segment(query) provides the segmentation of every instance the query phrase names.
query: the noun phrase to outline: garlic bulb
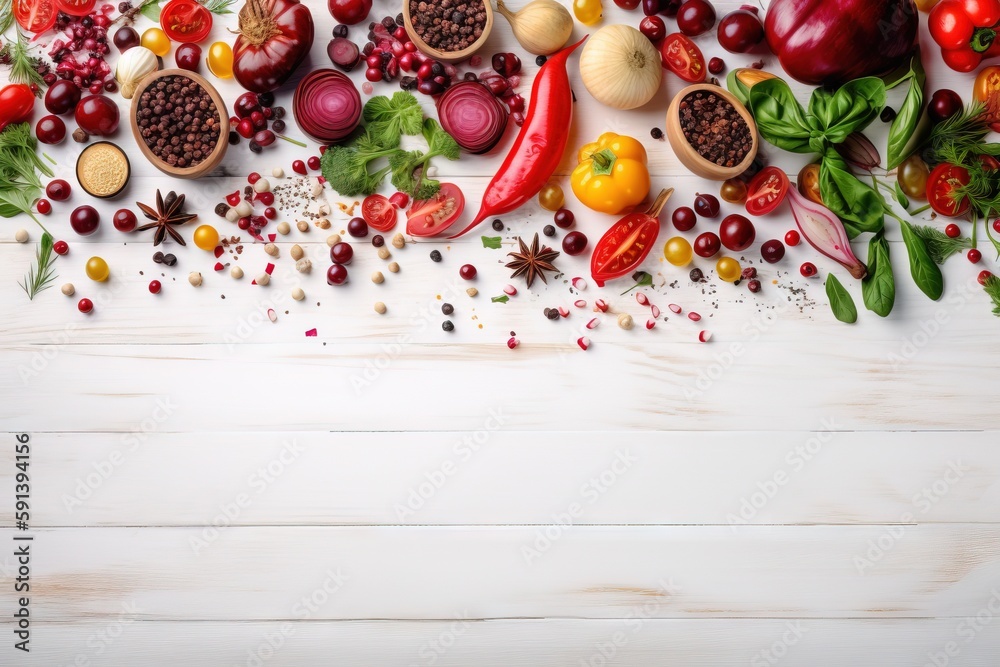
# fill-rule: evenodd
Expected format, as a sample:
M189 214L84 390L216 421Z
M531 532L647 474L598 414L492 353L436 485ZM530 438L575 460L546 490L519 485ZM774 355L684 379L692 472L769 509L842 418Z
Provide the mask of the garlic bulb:
M158 69L158 59L150 49L140 46L135 46L122 53L117 64L115 75L122 96L128 99L132 98L139 82L148 74Z
M534 0L517 12L510 12L502 0L497 0L497 9L510 23L514 36L523 48L534 55L551 55L563 47L571 35L573 27L573 17L563 5L553 0Z
M601 103L622 110L632 109L646 104L655 94L659 88L662 76L661 56L649 40L638 30L626 25L609 25L602 28L589 38L582 51L579 65L582 80L591 95Z

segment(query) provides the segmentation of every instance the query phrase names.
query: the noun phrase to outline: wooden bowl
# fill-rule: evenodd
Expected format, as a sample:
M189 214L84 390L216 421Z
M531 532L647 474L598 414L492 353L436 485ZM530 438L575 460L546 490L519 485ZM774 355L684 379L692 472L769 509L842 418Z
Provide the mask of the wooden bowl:
M756 125L750 113L736 97L719 86L710 84L696 84L687 87L678 92L671 102L666 115L666 133L670 144L676 156L691 172L706 179L722 181L739 176L751 166L758 151L759 141ZM752 146L744 158L736 167L722 167L702 157L686 139L680 125L679 108L681 101L690 94L699 90L714 93L731 103L749 127L752 138Z
M197 178L214 169L222 161L228 147L229 119L225 102L216 89L204 78L198 74L184 69L173 68L152 72L140 81L133 96L130 111L130 123L136 142L146 159L164 173L178 178L191 179ZM220 120L220 130L219 139L213 152L200 163L192 167L179 168L168 164L152 153L140 134L136 119L140 97L147 87L157 80L166 76L184 76L195 82L207 91L216 105Z
M492 6L492 0L483 0L486 16L486 21L483 27L482 35L470 46L459 51L444 51L430 47L417 34L411 22L409 6L409 0L403 0L402 14L404 21L404 27L411 40L419 51L439 61L447 63L456 63L468 59L485 43L491 32L494 20L494 12Z

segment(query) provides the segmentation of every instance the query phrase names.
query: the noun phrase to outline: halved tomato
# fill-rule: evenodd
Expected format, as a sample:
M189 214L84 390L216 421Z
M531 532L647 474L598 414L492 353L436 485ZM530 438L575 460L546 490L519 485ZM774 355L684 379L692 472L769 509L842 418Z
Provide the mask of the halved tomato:
M681 78L691 83L700 83L704 81L706 76L706 68L704 56L696 44L686 36L680 33L673 33L665 37L659 45L662 61L662 66L671 71Z
M931 172L927 181L927 198L931 207L937 214L947 217L958 217L966 213L970 207L970 203L967 197L957 202L953 195L954 191L958 188L968 185L970 181L970 175L967 169L961 166L943 163L935 167Z
M623 276L635 270L645 259L654 245L659 232L660 220L656 217L640 212L635 212L625 216L611 227L598 241L591 259L591 273L596 285L602 288L607 281Z
M57 0L57 5L60 11L73 16L85 16L91 13L96 4L97 0Z
M407 211L407 233L412 236L423 237L435 236L443 232L455 223L464 211L465 201L463 194L456 184L448 183L441 183L439 192L433 197L427 200L415 201Z
M212 28L213 20L211 12L198 2L194 0L170 0L163 8L160 15L160 21L161 27L171 41L195 43L203 41L208 35Z
M760 171L750 182L746 201L746 209L752 216L765 215L773 211L785 199L790 183L788 178L784 171L774 166L769 166Z
M388 198L380 194L372 194L365 198L362 205L362 216L369 226L381 232L387 232L395 227L397 218L397 211Z
M12 9L15 19L22 28L33 33L45 32L53 26L56 20L58 11L54 0L13 0Z

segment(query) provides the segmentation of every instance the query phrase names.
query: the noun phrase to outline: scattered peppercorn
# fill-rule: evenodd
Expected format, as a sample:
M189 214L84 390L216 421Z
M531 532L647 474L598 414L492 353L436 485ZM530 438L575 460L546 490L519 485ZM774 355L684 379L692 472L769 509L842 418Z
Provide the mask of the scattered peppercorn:
M503 231L504 227L502 220L498 219L494 219L492 222L492 228L497 232Z
M540 67L541 66L546 62L547 58L543 55L540 55L536 57L535 61L536 65Z
M377 248L384 246L385 241L383 236L377 234L373 236L371 241L372 245Z
M891 122L896 118L897 114L895 110L888 106L885 106L880 115L881 122L887 123Z
M450 320L445 320L442 324L442 329L447 332L450 332L454 330L454 323Z
M219 203L215 208L215 213L221 217L225 217L230 207L225 203Z
M454 307L449 303L445 303L441 305L441 310L444 315L451 315L454 311Z
M435 262L438 262L442 261L442 256L439 250L432 250L430 253L430 259Z
M652 138L658 140L662 139L664 135L662 130L657 127L651 128L650 134Z
M552 237L555 236L555 227L551 224L543 227L543 234L548 237Z
M547 308L543 311L547 319L552 320L559 319L560 315L558 309L554 308Z
M704 275L702 270L698 268L694 268L690 271L689 276L691 282L702 282L704 279Z

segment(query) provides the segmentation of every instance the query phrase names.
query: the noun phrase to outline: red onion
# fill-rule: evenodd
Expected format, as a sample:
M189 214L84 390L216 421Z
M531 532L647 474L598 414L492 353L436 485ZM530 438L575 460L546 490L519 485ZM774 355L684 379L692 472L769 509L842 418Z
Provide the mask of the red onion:
M438 100L437 104L441 125L455 140L460 146L471 153L478 154L487 152L499 142L506 128L509 114L505 105L498 101L488 87L477 81L462 81L451 86Z
M301 130L319 143L328 144L336 142L350 134L359 123L362 111L360 94L347 76L333 69L319 69L311 72L302 79L296 88L293 98L293 115Z
M793 215L801 234L817 251L846 267L853 277L860 280L867 275L867 267L853 254L847 234L841 221L827 208L808 199L800 194L797 187L789 187L788 197Z

